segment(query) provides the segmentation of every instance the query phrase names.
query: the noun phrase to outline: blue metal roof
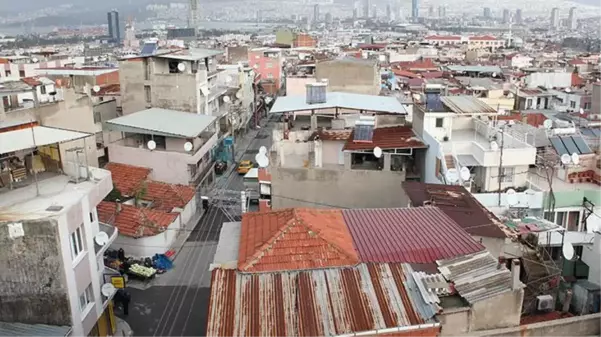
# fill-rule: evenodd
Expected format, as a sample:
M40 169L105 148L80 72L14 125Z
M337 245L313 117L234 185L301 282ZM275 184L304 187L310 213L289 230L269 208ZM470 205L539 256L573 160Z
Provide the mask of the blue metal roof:
M326 96L326 102L322 103L310 104L306 103L306 95L282 96L277 98L269 113L279 113L301 111L316 110L338 108L379 112L383 112L397 114L407 114L406 110L396 97L388 96L380 96L359 94L339 92L328 92Z
M66 336L71 332L71 327L67 326L57 326L41 324L28 324L13 322L0 322L0 336L59 336L61 337Z

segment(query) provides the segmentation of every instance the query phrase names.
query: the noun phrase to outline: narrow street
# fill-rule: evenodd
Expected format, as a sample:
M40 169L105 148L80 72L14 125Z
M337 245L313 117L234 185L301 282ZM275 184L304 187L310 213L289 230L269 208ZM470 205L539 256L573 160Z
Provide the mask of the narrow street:
M230 221L219 207L211 206L198 222L174 262L174 268L163 275L159 275L150 285L135 288L129 287L131 295L130 311L128 316L123 316L121 310L116 311L117 315L127 321L137 336L201 336L205 334L210 289L211 275L209 268L216 250L219 235L223 222ZM265 120L261 123L263 128L256 130L250 130L247 134L236 141L235 148L236 161L249 160L253 161L261 146L270 147L273 122ZM227 173L217 179L215 187L241 191L243 187L243 177L235 172L236 164L230 164Z

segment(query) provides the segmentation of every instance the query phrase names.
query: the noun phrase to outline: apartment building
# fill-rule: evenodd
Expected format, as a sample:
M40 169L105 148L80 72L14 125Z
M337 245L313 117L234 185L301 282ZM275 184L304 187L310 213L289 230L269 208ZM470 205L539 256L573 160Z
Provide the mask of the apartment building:
M223 51L203 49L159 50L146 43L140 55L133 57L121 59L119 63L119 79L123 111L124 115L140 111L151 107L174 110L206 115L216 115L219 109L219 98L225 94L226 88L218 87L216 78L219 72L217 68L217 56L222 55Z
M316 63L315 72L315 78L319 81L327 81L329 91L335 91L352 93L370 95L378 95L381 88L381 82L378 61L371 59L346 58L337 60L330 60Z
M424 41L432 44L439 45L467 45L468 50L483 49L489 49L494 50L501 47L505 47L505 40L501 39L491 36L466 36L444 35L433 35L424 37Z
M2 245L2 262L0 288L0 315L5 324L19 324L19 331L25 335L40 335L39 324L44 324L52 335L94 336L108 336L116 334L112 303L114 287L104 285L110 282L112 276L120 277L119 273L104 266L103 253L118 235L116 228L99 222L96 207L112 189L111 172L86 166L84 161L76 156L60 156L57 150L60 143L85 138L89 134L48 127L25 124L0 131L0 214L0 241Z
M54 53L44 53L28 56L0 56L0 80L7 79L16 79L28 77L38 76L37 69L44 68L66 67L84 63L84 57L78 57L74 58L63 55L54 55Z
M285 82L285 74L283 70L284 60L282 52L279 48L255 48L248 51L248 61L249 65L255 72L259 76L258 81L265 92L271 95L277 95Z

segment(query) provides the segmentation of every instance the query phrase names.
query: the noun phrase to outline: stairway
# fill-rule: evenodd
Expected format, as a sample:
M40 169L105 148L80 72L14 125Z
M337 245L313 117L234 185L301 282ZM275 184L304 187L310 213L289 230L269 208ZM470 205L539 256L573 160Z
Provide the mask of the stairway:
M444 158L445 158L445 162L447 170L455 168L455 166L454 159L452 155L445 155Z

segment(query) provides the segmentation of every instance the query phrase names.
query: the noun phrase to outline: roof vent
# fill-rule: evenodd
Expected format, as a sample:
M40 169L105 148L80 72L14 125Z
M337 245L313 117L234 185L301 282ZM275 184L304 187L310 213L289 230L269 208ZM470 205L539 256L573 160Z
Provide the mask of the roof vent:
M320 82L322 83L310 83L306 85L306 104L313 104L326 103L326 99L327 83Z

